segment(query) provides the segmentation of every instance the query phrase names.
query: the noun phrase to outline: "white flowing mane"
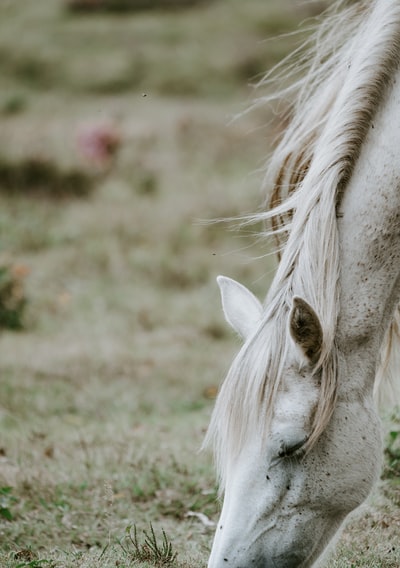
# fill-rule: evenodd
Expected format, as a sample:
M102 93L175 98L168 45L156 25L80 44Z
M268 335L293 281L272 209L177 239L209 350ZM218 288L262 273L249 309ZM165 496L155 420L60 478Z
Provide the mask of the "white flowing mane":
M343 1L337 2L315 34L312 59L307 51L308 72L290 88L263 99L269 101L292 91L297 96L291 110L291 122L271 158L267 170L265 185L269 209L253 216L252 221L268 221L272 227L265 234L276 236L280 263L266 299L264 315L260 326L246 342L234 361L219 394L205 443L212 442L223 488L227 468L248 438L266 430L272 417L275 397L279 388L290 340L287 319L294 294L303 297L318 313L325 334L318 369L321 375L320 397L308 445L310 449L328 424L335 407L338 382L335 339L339 307L339 251L337 217L342 195L352 174L364 140L397 66L400 50L400 6L398 0L380 2L362 1L350 3ZM399 326L395 317L382 351L382 368L390 359L390 349Z

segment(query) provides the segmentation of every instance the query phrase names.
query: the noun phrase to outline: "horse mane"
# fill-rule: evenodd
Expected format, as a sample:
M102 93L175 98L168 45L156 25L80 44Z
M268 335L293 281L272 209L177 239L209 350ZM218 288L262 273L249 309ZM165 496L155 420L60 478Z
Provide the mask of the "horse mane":
M269 160L265 177L266 209L252 216L250 221L267 223L266 236L274 236L278 245L279 264L265 302L265 309L260 326L245 343L232 364L218 396L205 443L213 445L222 488L230 464L248 439L266 430L272 418L275 398L279 388L291 342L288 330L288 316L294 295L299 295L308 301L319 315L324 333L322 352L317 367L320 374L320 395L307 446L309 450L325 429L335 408L338 385L335 338L339 307L339 246L337 222L337 209L359 156L363 142L396 68L400 51L400 6L398 0L363 0L353 3L339 0L328 12L314 34L312 44L302 59L307 68L303 78L295 80L293 84L261 99L262 103L290 95L293 99L290 108L291 121ZM390 345L398 329L398 317L387 334L386 346ZM383 364L390 360L389 350L382 358ZM297 59L292 65L292 76L298 66Z

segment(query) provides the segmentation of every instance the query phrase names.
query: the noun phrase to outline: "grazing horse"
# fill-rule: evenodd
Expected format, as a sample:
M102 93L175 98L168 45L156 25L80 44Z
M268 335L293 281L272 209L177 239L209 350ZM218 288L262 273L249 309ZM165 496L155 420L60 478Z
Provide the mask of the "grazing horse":
M219 392L205 443L213 445L224 500L209 562L209 568L303 568L320 565L346 517L366 499L381 471L382 437L375 393L380 385L393 389L389 397L394 401L400 382L386 377L399 329L400 270L400 0L363 0L356 2L337 1L317 32L313 58L303 81L297 79L292 90L298 91L290 124L272 156L265 179L270 205L252 219L270 221L268 233L278 239L279 264L264 304L242 285L226 277L218 277L225 317L244 341Z

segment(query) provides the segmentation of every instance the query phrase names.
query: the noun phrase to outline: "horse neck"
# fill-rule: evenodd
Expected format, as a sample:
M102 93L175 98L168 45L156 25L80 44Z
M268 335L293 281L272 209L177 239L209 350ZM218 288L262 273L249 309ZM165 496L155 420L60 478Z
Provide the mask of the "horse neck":
M350 181L345 189L338 211L338 224L340 248L340 309L336 339L340 351L357 366L361 364L368 367L369 382L373 383L382 343L396 307L400 299L400 162L397 157L400 144L400 132L397 119L400 112L400 72L387 90L386 96L372 123Z

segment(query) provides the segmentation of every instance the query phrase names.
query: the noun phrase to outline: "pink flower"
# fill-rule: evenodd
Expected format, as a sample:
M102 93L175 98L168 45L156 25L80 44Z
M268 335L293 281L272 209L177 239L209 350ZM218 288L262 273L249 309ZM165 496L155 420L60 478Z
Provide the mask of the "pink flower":
M110 166L112 160L116 155L121 145L122 140L120 132L115 124L103 122L82 127L78 135L78 147L81 154L86 160L97 166L104 167Z

